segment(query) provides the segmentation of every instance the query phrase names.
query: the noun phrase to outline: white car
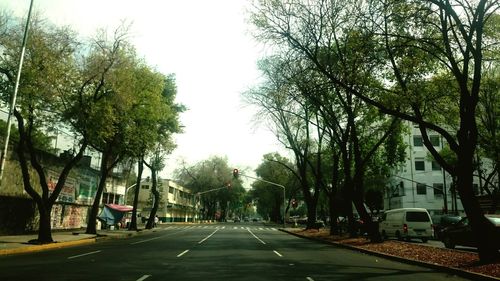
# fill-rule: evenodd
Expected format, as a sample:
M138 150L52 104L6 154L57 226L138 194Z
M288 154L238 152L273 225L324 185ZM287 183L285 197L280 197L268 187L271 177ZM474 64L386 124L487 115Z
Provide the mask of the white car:
M379 230L383 238L386 239L390 237L395 237L401 240L409 240L413 238L421 239L425 244L433 235L432 220L427 210L423 208L402 208L398 209L388 210L382 215L382 219L379 225Z

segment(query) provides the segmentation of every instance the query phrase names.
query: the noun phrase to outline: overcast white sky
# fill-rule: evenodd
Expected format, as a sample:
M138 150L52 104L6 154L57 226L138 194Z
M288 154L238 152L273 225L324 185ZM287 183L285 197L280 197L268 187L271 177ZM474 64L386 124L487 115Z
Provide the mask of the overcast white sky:
M247 167L253 170L260 163L263 154L279 150L280 146L272 133L264 126L256 127L252 121L255 109L246 107L241 99L241 93L256 84L259 76L256 63L263 54L263 48L254 41L249 33L250 26L246 21L246 8L250 3L245 0L106 0L35 0L34 9L52 22L59 25L70 25L82 35L92 36L98 28L116 28L122 20L132 21L132 40L141 56L163 73L175 73L178 87L177 102L184 104L189 110L181 115L181 121L185 128L185 133L177 137L178 148L169 158L168 166L161 175L168 178L182 158L191 164L206 159L212 155L227 156L231 166L243 168ZM26 17L30 0L0 0L0 8L11 10L18 16Z

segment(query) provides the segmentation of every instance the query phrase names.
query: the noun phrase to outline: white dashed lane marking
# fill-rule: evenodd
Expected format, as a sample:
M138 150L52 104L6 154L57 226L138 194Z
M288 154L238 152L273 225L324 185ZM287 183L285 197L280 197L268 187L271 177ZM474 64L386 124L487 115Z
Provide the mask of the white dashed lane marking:
M68 257L68 259L72 259L80 257L89 255L94 254L101 252L101 250L97 250L99 251L95 251L91 252L78 255L74 256Z
M186 250L181 253L177 255L177 257L181 257L182 256L188 252L190 251L188 250Z
M150 275L143 275L142 277L136 280L137 281L142 281L152 276Z

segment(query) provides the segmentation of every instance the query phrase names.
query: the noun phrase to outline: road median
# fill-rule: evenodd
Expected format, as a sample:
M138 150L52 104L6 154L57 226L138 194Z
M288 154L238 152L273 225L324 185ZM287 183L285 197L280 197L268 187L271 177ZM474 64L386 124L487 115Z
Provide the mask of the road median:
M411 264L423 266L471 279L478 280L500 280L500 264L498 263L483 265L479 264L479 259L476 253L470 253L438 248L429 247L411 243L401 243L397 241L387 241L383 243L371 243L365 238L354 238L331 236L326 229L317 230L307 230L295 228L279 230L296 236L353 250L376 256Z

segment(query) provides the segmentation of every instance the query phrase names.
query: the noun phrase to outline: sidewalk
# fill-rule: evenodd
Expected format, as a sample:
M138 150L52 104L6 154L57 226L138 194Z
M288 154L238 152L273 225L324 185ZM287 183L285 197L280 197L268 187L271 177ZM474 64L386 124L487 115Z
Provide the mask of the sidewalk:
M35 232L34 234L20 235L0 236L0 256L16 254L36 252L51 249L95 243L97 240L113 238L124 238L129 237L143 233L153 232L162 227L161 223L157 228L148 230L144 229L144 225L138 226L139 231L129 231L125 228L116 230L98 230L97 235L91 234L85 234L85 229L62 231L56 231L52 233L52 238L57 243L43 244L44 245L29 244L28 241L36 239L38 236Z

